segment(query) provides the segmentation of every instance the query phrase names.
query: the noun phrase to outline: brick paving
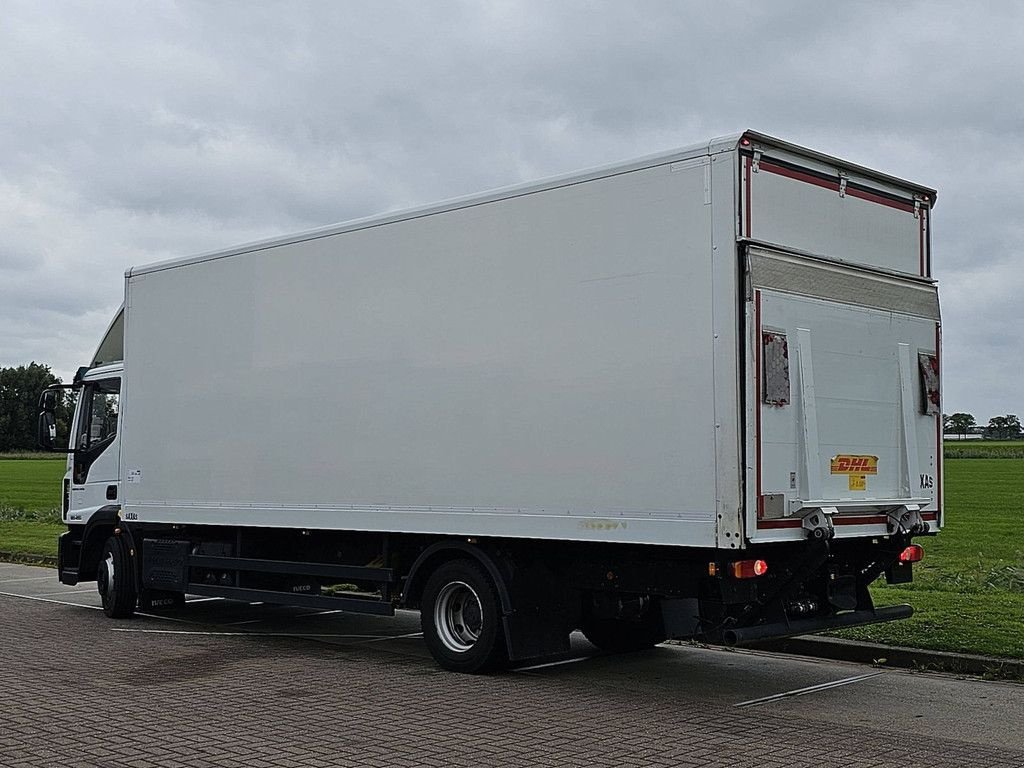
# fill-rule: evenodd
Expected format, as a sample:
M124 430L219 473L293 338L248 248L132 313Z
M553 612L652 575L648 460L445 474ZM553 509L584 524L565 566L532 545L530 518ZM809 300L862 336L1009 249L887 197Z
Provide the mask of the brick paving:
M723 766L756 768L926 766L1024 766L1024 751L991 750L950 738L924 738L896 724L889 730L780 717L770 712L688 701L685 691L640 693L591 684L582 676L508 674L473 678L439 671L425 660L362 647L340 647L290 639L113 632L112 626L133 626L132 622L111 622L97 612L0 596L0 767L17 768L44 766L278 768L328 766L582 766Z

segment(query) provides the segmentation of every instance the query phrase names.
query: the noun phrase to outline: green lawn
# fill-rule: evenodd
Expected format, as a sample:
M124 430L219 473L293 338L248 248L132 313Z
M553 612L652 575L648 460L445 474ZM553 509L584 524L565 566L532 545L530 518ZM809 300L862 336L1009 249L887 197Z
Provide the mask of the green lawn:
M16 555L32 555L50 557L57 557L57 537L67 529L64 525L47 522L13 521L0 520L0 552L12 553Z
M916 539L925 547L925 560L914 566L914 583L890 586L880 582L872 589L876 604L910 603L915 609L915 616L906 621L845 630L842 636L900 645L1024 658L1024 459L947 459L945 463L945 527L939 536Z
M57 536L65 529L60 520L61 479L65 468L64 455L42 458L35 456L30 460L22 456L0 456L0 551L4 552L56 556Z
M63 455L52 458L38 458L31 460L8 455L0 457L0 515L11 510L32 511L41 511L60 510L61 480L65 470L65 460Z

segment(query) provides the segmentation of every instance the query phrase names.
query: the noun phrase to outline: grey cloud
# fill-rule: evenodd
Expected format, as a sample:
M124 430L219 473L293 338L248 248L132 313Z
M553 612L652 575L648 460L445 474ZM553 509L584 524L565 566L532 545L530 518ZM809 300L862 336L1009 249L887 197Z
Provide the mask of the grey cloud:
M525 1L484 3L219 3L179 2L87 4L7 2L0 32L0 91L6 95L0 127L0 365L42 358L69 372L88 356L119 301L125 267L486 189L677 146L752 127L933 186L941 191L933 228L936 271L944 282L948 410L975 409L979 418L1017 408L1017 394L996 359L1024 358L1024 344L1010 331L1024 316L1012 293L1022 231L1016 207L1023 162L1015 149L1024 137L1024 106L1017 98L1024 11L1015 3L878 3L752 2L546 3Z

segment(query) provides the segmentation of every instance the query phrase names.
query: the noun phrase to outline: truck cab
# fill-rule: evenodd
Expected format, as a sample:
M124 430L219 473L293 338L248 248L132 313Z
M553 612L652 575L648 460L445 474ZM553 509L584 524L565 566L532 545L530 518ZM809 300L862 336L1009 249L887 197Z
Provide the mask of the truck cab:
M69 528L60 538L58 553L59 578L63 583L72 584L95 579L102 544L115 527L120 511L120 438L119 423L123 368L123 308L115 316L89 366L79 369L72 384L50 387L41 397L43 412L40 417L40 445L51 450L61 450L51 418L47 418L48 405L55 401L50 392L56 389L71 389L77 398L66 446L67 460L62 485L62 520Z

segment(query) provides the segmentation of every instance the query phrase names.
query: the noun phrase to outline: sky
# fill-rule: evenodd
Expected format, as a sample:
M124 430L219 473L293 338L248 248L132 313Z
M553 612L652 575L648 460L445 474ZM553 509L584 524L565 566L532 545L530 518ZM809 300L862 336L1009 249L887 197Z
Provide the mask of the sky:
M65 379L88 362L122 298L124 269L685 146L750 128L938 189L932 234L934 272L940 283L944 341L944 411L971 411L982 424L995 414L1024 413L1024 394L1018 380L1024 359L1024 220L1020 211L1024 166L1024 3L752 1L748 2L369 2L0 2L0 366L43 362Z

